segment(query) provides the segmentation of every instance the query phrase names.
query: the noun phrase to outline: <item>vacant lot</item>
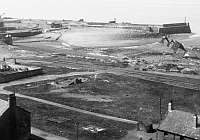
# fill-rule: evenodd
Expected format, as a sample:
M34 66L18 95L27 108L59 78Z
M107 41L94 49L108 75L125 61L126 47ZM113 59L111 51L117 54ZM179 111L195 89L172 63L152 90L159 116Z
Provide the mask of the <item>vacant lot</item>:
M198 99L200 98L199 91L194 91L186 89L170 86L163 84L150 82L142 80L132 77L121 76L117 76L113 74L108 74L100 74L94 77L94 75L86 76L77 76L71 77L61 78L54 80L43 81L35 83L30 83L22 85L17 85L4 88L7 90L15 91L15 92L35 97L40 98L67 105L91 111L115 116L129 119L134 120L157 123L160 118L159 112L160 108L160 99L162 104L161 108L163 117L166 112L167 107L167 103L172 99L176 109L179 109L187 111L191 111L197 113L199 112L200 105ZM76 78L87 78L87 80L82 83L69 85L69 83L75 79Z

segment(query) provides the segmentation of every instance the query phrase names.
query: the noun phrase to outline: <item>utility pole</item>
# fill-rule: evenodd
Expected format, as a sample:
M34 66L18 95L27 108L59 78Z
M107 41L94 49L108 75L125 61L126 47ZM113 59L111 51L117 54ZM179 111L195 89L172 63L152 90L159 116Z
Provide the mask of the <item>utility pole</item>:
M172 90L171 101L173 100L174 90L174 86L172 86Z
M162 119L162 110L161 106L162 106L161 93L160 94L159 100L160 104L159 102L160 106L160 122Z
M78 140L79 130L79 122L77 120L76 125L76 140Z

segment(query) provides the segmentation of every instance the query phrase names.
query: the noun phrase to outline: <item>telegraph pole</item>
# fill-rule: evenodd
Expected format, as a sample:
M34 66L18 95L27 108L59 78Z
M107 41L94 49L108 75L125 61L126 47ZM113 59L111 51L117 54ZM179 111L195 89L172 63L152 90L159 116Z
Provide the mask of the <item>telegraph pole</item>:
M79 132L79 122L77 120L76 125L76 140L78 140Z
M162 105L161 94L160 92L159 103L160 101L159 105L160 103L160 122L162 119L162 107L161 109Z

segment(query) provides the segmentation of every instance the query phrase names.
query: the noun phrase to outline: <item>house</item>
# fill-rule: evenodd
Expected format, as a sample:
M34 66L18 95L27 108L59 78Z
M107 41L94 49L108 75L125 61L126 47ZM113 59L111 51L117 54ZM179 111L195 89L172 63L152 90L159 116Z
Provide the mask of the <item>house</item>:
M15 94L10 94L8 98L8 102L0 99L0 139L3 140L27 140L30 138L31 132L31 119L30 112L29 112L22 108L16 105L16 99Z
M168 105L168 112L165 119L163 120L157 130L158 132L158 140L199 140L200 138L200 127L199 122L200 116L198 115L187 112L177 110L173 110L172 104L171 101Z

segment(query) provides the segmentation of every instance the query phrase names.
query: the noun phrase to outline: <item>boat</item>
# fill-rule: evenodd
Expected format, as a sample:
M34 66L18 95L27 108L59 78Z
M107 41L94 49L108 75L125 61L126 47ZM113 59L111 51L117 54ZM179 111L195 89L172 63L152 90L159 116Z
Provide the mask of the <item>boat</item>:
M33 30L19 30L7 31L6 34L11 34L13 38L14 37L27 37L37 35L42 33L42 29L35 29Z

